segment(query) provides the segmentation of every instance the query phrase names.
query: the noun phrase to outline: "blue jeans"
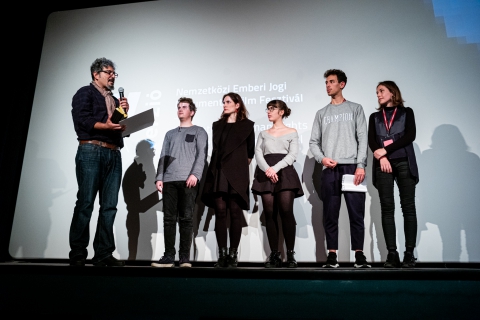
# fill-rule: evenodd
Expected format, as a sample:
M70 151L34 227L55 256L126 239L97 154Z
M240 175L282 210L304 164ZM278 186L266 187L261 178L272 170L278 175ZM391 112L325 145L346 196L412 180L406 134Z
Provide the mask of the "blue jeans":
M87 248L89 241L89 225L97 193L99 193L99 214L95 236L93 244L94 252L93 263L100 261L112 255L115 248L115 244L113 230L113 226L117 210L118 195L120 187L122 175L122 164L120 151L90 144L84 144L78 146L77 152L75 160L76 164L76 174L78 186L77 199L71 224L69 237L71 250L68 256L71 258L79 256L87 257Z
M198 182L195 187L189 188L186 187L186 181L172 181L170 182L165 182L163 186L163 200L164 216L163 220L164 228L165 255L174 257L176 253L175 248L176 228L177 220L179 225L180 243L179 254L181 255L190 256L190 251L193 233L193 215L195 207L196 199L198 192Z

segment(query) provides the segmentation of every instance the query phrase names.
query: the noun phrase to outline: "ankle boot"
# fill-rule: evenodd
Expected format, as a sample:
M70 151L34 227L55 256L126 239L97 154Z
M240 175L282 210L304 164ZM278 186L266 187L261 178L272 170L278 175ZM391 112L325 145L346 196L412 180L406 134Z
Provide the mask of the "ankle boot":
M227 267L228 250L226 247L223 247L219 248L219 254L217 262L214 266L216 268L222 268Z
M282 267L282 263L281 254L279 251L275 250L273 250L270 254L265 263L265 268L280 268Z
M295 252L292 250L287 250L287 267L290 268L297 268L297 263L294 257Z
M237 255L238 255L237 248L230 247L227 260L227 267L232 268L236 268L238 264L238 260Z

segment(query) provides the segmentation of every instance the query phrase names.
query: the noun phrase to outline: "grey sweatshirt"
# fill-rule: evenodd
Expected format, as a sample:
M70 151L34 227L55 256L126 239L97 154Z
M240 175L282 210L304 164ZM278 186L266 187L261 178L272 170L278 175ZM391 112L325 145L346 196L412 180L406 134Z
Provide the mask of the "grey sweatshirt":
M316 161L320 163L325 156L336 161L340 164L357 164L357 168L365 168L367 156L367 144L368 140L366 119L361 105L350 101L346 101L338 105L329 104L317 112L313 123L310 141L310 150Z
M173 181L186 181L188 177L193 174L200 182L206 161L208 146L208 136L205 130L201 127L195 125L190 127L178 127L167 132L165 136L159 161L157 171L156 181L170 182Z

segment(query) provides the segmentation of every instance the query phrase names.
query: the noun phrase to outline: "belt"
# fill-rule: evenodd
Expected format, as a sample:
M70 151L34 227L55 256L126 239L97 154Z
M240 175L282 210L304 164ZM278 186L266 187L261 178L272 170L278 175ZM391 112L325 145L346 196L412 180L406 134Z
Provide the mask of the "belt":
M81 140L79 141L80 145L85 144L93 144L98 145L102 147L108 148L112 150L120 150L120 147L119 147L114 144L112 144L97 140Z

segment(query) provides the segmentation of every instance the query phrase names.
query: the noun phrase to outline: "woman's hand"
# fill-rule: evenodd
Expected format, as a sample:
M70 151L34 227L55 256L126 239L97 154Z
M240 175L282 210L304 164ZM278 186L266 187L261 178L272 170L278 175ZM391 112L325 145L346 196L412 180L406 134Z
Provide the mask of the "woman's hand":
M373 154L376 159L378 160L387 154L386 150L384 148L380 148L376 150L375 150L374 154Z
M270 167L265 171L265 175L269 178L270 178L274 175L276 175L276 171L272 168Z
M391 173L392 171L391 165L387 158L385 156L381 158L380 159L380 165L381 171L387 173Z
M272 183L274 183L278 182L278 176L275 172L275 174L268 178L270 179Z

